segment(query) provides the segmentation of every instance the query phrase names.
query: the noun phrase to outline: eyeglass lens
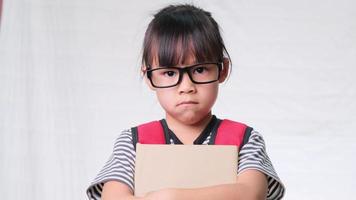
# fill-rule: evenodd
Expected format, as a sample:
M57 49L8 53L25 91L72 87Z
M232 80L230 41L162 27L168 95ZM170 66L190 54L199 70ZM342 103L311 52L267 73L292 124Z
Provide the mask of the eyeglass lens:
M159 87L168 87L173 86L178 84L185 71L187 71L192 82L199 84L214 82L214 81L218 80L219 72L219 68L218 64L213 63L215 64L204 64L196 65L191 67L187 67L187 69L183 68L170 67L162 68L155 69L150 72L151 74L150 79L154 86Z

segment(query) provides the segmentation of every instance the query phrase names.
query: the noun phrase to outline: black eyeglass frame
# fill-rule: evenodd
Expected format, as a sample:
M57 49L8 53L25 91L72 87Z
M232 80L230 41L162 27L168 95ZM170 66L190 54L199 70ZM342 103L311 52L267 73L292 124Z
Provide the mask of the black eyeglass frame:
M167 88L174 87L181 83L184 73L187 73L191 81L196 84L205 84L212 83L218 81L220 77L220 73L222 69L222 63L214 62L206 62L204 63L199 63L187 66L182 68L180 67L160 67L152 69L150 69L151 67L148 68L148 70L146 70L147 77L150 81L151 85L156 88ZM217 79L210 81L202 82L198 82L194 80L193 79L190 70L191 69L197 66L201 65L205 65L206 64L215 64L218 68L218 74ZM175 69L179 71L179 77L177 83L173 85L165 86L157 86L153 83L152 78L152 72L160 69Z

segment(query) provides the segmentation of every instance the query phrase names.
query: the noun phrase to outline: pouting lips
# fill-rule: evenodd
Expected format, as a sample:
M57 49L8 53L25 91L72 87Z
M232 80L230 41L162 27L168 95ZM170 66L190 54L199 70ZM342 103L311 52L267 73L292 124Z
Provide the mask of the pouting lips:
M184 105L191 105L198 104L198 102L192 101L185 101L178 103L177 106Z

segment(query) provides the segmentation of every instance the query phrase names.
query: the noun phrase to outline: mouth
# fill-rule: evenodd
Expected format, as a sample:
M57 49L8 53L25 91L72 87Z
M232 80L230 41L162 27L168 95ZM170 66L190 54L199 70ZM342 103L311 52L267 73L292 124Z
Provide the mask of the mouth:
M178 103L177 106L189 105L193 105L198 104L198 102L192 101L185 101Z

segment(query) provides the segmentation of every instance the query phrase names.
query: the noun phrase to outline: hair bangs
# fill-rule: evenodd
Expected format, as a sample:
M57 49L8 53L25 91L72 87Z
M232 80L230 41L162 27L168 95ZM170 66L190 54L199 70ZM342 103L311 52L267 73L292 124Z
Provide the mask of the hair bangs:
M155 56L157 56L157 60L160 66L176 66L185 63L186 60L190 58L190 56L194 55L195 50L191 44L191 39L190 35L186 33L185 29L179 29L178 27L171 31L163 31L158 35L157 40L158 48L156 48L156 52Z
M193 59L193 62L223 62L224 53L227 53L222 39L220 35L218 24L212 19L211 14L200 9L196 10L192 9L189 7L173 7L175 6L164 9L154 16L154 18L149 25L145 35L142 64L147 67L152 67L153 61L156 65L163 66L175 66L187 63L188 59Z

